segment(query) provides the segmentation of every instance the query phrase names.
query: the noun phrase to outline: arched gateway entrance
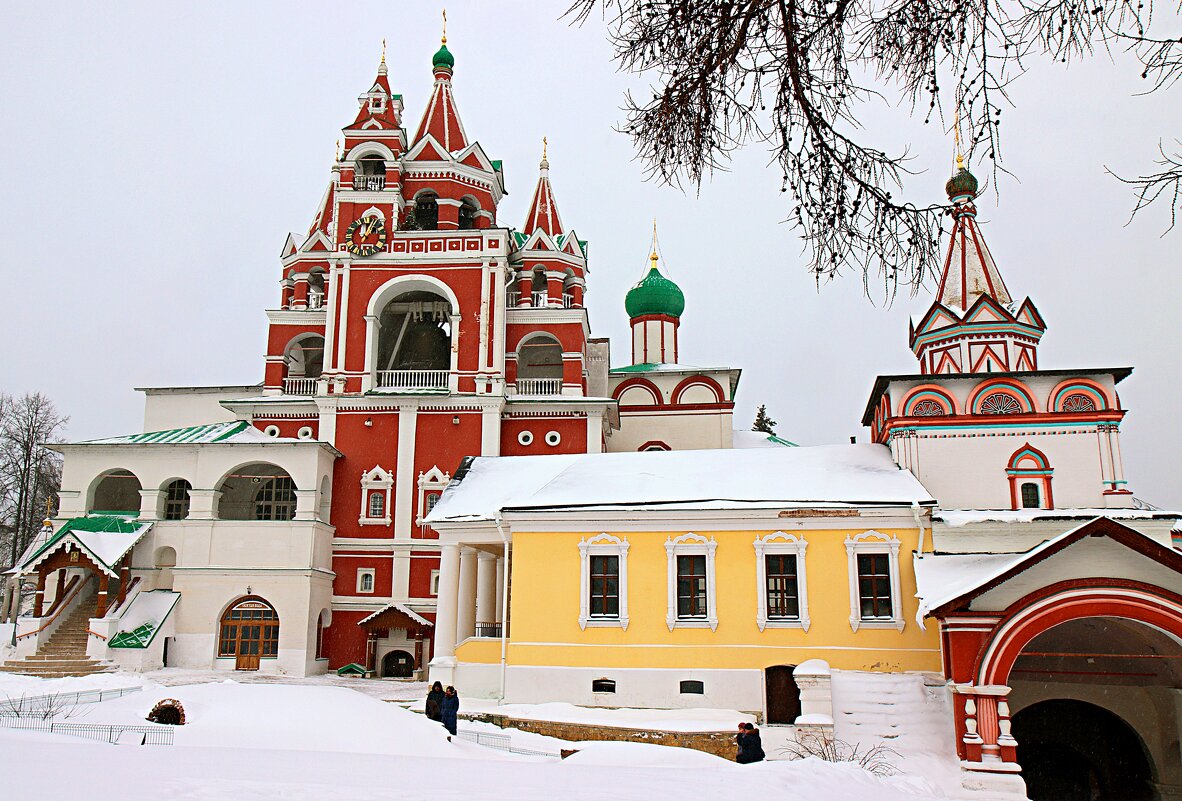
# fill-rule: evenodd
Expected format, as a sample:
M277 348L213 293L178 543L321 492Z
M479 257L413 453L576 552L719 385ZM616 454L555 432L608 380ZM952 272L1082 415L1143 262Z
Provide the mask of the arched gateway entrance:
M992 562L971 582L933 604L932 615L940 621L946 675L953 681L957 749L966 770L1022 776L1031 801L1156 801L1182 796L1182 769L1177 746L1182 734L1182 710L1177 701L1182 681L1182 554L1115 522L1101 518L1029 551ZM951 558L944 569L958 567Z

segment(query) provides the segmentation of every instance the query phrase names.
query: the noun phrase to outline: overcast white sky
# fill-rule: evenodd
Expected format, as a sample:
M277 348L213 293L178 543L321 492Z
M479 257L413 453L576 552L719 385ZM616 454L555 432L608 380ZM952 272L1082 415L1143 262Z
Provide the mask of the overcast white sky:
M142 400L132 387L256 382L263 370L265 309L277 305L280 249L289 230L305 230L327 181L335 141L373 78L383 35L389 39L390 83L405 96L407 127L416 126L431 87L430 57L438 46L440 2L418 2L9 4L0 37L0 213L11 238L2 260L6 303L0 318L0 391L45 391L71 419L68 438L83 439L141 430ZM617 74L600 24L575 29L557 19L568 2L448 2L457 104L469 135L504 162L510 194L499 207L501 222L521 226L536 176L541 137L549 136L552 179L564 221L592 244L588 295L594 335L612 337L615 365L629 360L623 293L642 274L654 215L669 270L688 296L681 336L682 362L743 367L735 425L747 428L758 403L766 403L783 436L805 445L867 438L859 420L875 375L916 371L907 343L907 316L930 305L930 292L873 306L856 275L817 289L803 267L807 263L765 152L751 148L695 195L646 183L627 138L613 131L630 78ZM1016 174L979 202L985 234L1013 294L1032 296L1050 326L1039 353L1043 368L1135 366L1122 387L1125 472L1138 496L1158 505L1180 508L1179 300L1182 230L1160 239L1169 219L1163 206L1126 225L1133 197L1103 169L1133 174L1149 166L1158 141L1182 132L1181 90L1142 98L1136 65L1120 60L1034 67L1011 93L1018 107L1003 114L1005 164ZM897 110L879 106L863 116L868 130L888 148L909 145L920 171L906 191L918 203L940 200L951 163L951 143L938 125L925 126Z

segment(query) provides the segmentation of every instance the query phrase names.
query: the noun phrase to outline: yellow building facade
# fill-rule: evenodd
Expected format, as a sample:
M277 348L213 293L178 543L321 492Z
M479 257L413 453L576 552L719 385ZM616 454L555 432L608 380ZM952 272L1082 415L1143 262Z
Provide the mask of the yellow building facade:
M435 522L445 549L432 675L475 694L518 702L564 701L587 705L734 708L766 715L777 702L768 673L820 658L833 668L890 672L941 670L938 634L918 626L912 554L929 542L929 498L918 482L889 462L889 453L870 445L837 448L631 454L491 460L464 476L440 502ZM862 483L838 473L823 478L829 492L818 493L815 476L802 486L799 474L834 457ZM628 477L658 457L668 486L643 489L643 476ZM704 497L694 476L719 475L712 497ZM455 623L448 617L453 586L448 549L454 548ZM612 476L608 488L592 479L600 474ZM449 643L445 630L456 626L456 643ZM565 498L563 486L584 487ZM538 472L524 475L531 459Z

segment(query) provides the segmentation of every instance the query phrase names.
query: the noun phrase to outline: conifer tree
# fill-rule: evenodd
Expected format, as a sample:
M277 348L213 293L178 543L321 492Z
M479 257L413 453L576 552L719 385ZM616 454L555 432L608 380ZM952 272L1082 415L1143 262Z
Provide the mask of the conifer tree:
M756 415L752 428L753 431L763 432L771 435L775 435L775 427L778 423L767 414L765 404L761 404L758 409Z

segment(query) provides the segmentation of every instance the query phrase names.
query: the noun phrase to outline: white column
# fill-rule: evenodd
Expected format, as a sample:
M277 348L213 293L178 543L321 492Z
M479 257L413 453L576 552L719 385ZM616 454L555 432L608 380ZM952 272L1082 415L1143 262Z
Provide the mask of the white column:
M477 566L477 554L475 550L461 545L459 561L459 586L458 590L456 639L459 643L475 634L476 610Z
M502 556L496 558L496 563L495 580L496 584L495 591L495 622L504 624L502 613L503 607L504 577L505 560Z
M455 664L455 655L457 623L457 606L460 571L460 545L448 543L441 546L441 554L439 588L436 610L436 622L434 634L432 665L450 666Z
M478 552L477 573L476 622L490 624L496 621L496 567L497 559L496 555L485 551Z
M395 538L410 538L413 519L412 510L415 485L414 461L415 443L417 428L417 408L404 408L399 411L394 513L394 530Z

